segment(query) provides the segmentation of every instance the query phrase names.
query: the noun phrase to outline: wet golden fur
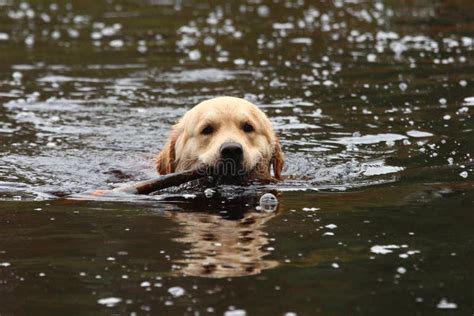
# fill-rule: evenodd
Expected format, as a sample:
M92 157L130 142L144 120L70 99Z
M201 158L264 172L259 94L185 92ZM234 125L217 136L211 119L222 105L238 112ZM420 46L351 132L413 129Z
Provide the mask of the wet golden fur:
M252 180L269 180L273 179L280 180L284 159L279 140L268 118L257 106L243 99L231 97L219 97L202 102L187 112L173 128L166 144L156 159L156 167L159 174L165 174L187 170L202 165L211 167L216 165L220 158L219 147L226 142L235 142L241 144L243 149L243 166L248 177ZM203 134L203 129L209 126L213 128L213 133L208 135ZM243 128L243 124L249 124L253 127L253 131L247 133Z

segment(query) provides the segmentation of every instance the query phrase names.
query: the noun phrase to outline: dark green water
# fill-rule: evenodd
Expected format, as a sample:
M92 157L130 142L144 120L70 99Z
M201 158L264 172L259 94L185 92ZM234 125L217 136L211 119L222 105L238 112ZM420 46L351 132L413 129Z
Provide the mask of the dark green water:
M474 100L474 2L469 0L437 1L165 1L0 1L0 315L122 314L127 315L354 315L417 315L474 314L474 302L473 112ZM153 156L162 148L172 123L199 101L219 95L243 96L267 112L280 136L286 156L285 174L289 179L273 187L219 188L215 197L169 195L140 199L128 196L118 200L82 200L53 197L53 191L74 194L153 176ZM275 191L281 203L275 214L256 210L258 198L265 192Z

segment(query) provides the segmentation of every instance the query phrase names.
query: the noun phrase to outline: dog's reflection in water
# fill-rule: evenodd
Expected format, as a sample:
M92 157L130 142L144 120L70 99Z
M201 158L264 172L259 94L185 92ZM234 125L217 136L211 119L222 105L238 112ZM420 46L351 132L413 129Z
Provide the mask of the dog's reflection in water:
M184 257L175 261L181 268L177 273L187 275L214 278L235 277L259 274L263 271L277 266L279 262L263 258L268 255L269 239L268 234L262 230L268 221L277 215L278 209L271 212L257 211L253 206L243 206L250 201L238 199L226 204L213 203L215 207L216 213L182 212L167 212L168 216L181 225L181 231L184 236L176 239L175 241L189 245L190 249L184 253ZM246 205L256 205L252 203Z

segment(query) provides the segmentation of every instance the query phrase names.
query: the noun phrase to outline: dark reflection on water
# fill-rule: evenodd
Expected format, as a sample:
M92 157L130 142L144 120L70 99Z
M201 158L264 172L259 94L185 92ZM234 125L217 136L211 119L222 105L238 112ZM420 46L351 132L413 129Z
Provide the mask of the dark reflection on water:
M188 245L189 249L182 254L184 258L174 261L180 265L177 275L194 276L216 278L237 277L253 275L258 275L264 270L276 267L279 261L264 259L273 248L269 246L270 241L267 233L263 231L266 223L277 215L277 209L271 212L257 211L252 197L242 195L228 199L216 196L210 201L206 199L200 208L198 201L193 202L190 209L179 212L167 212L166 216L179 224L182 237L176 238L175 241Z
M221 313L235 309L258 315L295 313L299 315L398 314L472 313L474 297L472 276L473 244L473 91L474 7L472 1L243 1L73 1L65 2L0 0L0 314L63 314L75 311L82 314L168 314ZM200 100L219 95L241 96L255 103L268 114L279 134L286 156L285 181L279 185L216 188L213 197L206 198L202 189L171 190L156 196L88 200L81 193L154 176L153 157L164 143L171 124ZM277 212L267 213L257 209L259 196L272 190L281 201ZM74 195L67 199L53 196L58 193Z

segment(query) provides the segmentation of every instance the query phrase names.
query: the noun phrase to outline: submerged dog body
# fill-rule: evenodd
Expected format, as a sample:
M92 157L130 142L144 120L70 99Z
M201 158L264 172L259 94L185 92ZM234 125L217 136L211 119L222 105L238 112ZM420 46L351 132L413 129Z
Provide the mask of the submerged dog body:
M283 155L279 141L267 116L255 105L243 99L231 97L218 97L200 103L185 114L178 123L174 125L166 145L156 158L156 165L158 173L162 175L197 168L201 168L230 182L261 181L280 180L283 166Z

